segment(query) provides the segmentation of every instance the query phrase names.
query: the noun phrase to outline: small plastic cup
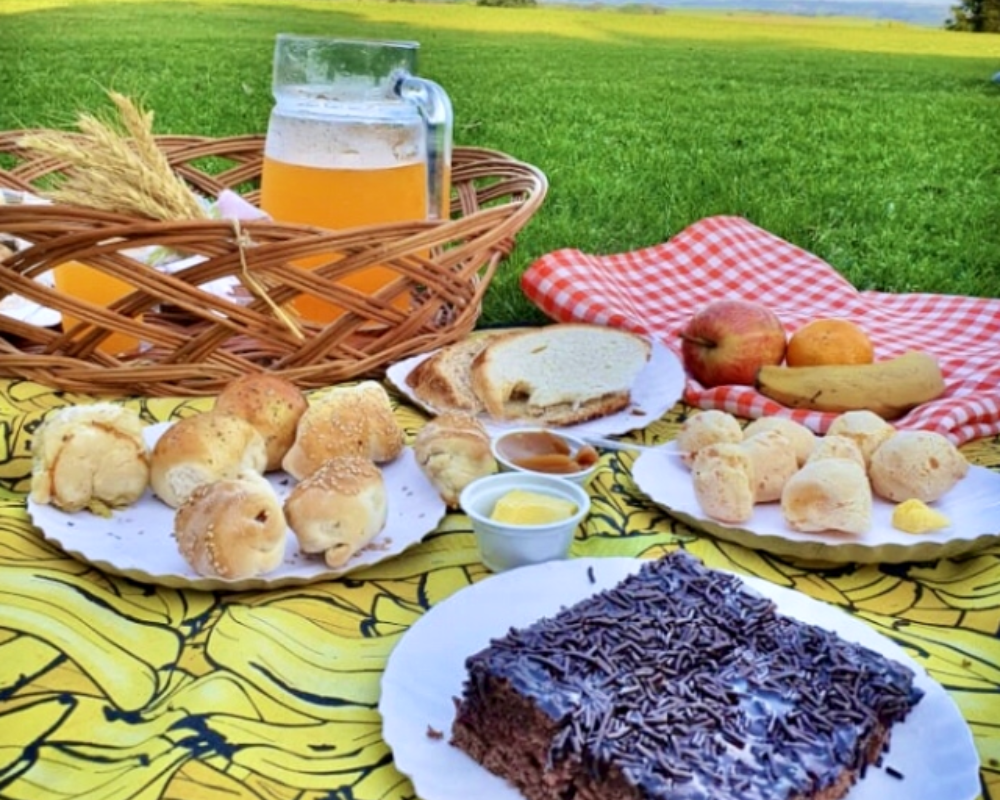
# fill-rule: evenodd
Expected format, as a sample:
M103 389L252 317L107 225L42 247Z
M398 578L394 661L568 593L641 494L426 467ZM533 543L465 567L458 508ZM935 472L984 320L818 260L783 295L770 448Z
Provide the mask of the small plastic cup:
M580 485L554 476L510 472L491 475L478 479L467 486L460 495L460 506L470 519L483 563L494 573L526 565L567 558L577 528L590 512L590 496ZM494 508L501 497L516 489L549 495L575 503L576 511L571 517L552 523L533 525L517 525L499 522L491 519Z

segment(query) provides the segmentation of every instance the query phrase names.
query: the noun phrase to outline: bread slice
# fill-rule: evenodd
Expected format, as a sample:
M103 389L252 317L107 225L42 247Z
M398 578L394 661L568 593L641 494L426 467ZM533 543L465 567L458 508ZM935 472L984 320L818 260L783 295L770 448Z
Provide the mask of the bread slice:
M488 415L501 420L522 420L555 425L573 424L617 412L630 404L632 385L650 357L651 347L647 340L630 332L598 325L567 323L507 334L490 342L472 361L471 385Z
M419 401L436 412L461 411L476 414L483 412L483 405L474 392L471 383L471 364L475 358L499 332L471 336L444 347L420 363L407 375L406 383Z

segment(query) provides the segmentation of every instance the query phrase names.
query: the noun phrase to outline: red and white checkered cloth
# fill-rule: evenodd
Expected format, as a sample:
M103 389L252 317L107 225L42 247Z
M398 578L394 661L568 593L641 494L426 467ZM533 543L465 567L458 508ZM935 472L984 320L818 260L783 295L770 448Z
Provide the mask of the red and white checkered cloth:
M617 327L653 336L679 354L678 334L693 313L710 301L723 298L739 298L764 304L776 312L789 332L819 317L847 317L858 323L874 341L877 359L887 359L917 349L938 357L948 389L945 396L920 406L892 424L901 429L937 430L956 444L1000 433L1000 300L926 294L891 294L857 290L821 259L738 217L718 216L699 221L661 245L622 254L595 257L570 248L549 253L531 265L522 278L522 289L530 300L557 322L583 321ZM683 399L699 408L724 410L746 418L774 415L791 417L822 434L835 414L787 409L746 386L726 386L707 389L689 377Z

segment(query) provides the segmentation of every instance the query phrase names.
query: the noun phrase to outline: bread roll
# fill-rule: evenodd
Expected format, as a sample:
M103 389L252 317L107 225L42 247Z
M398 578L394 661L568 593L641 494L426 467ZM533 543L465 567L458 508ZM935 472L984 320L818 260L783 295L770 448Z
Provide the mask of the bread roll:
M701 447L695 454L692 466L693 487L698 502L705 515L722 522L737 523L745 522L752 517L755 498L755 477L750 456L739 444L724 442Z
M196 488L203 484L234 477L249 471L263 473L267 462L265 440L256 429L243 418L230 414L217 413L213 411L181 419L170 426L155 444L152 452L150 480L154 493L169 506L177 508L184 503Z
M623 330L596 325L570 323L553 325L497 336L474 359L471 368L471 383L487 414L495 419L532 421L553 425L567 425L605 416L626 408L630 402L633 383L650 358L651 346L647 339Z
M782 512L789 526L795 530L806 532L831 530L854 534L864 534L872 525L872 491L863 467L850 459L827 458L808 462L786 482L781 499Z
M871 456L880 445L895 434L896 430L892 425L873 412L866 410L858 410L842 413L832 421L827 431L827 435L841 435L852 439L859 445L866 467L870 464Z
M282 460L294 441L298 422L308 406L304 393L291 382L280 376L268 373L245 374L229 383L218 396L213 410L220 413L228 413L241 417L253 425L264 438L267 455L266 472L280 469Z
M929 431L901 431L880 446L872 457L869 474L874 490L880 497L899 503L912 498L928 503L940 499L968 473L969 465L963 454L943 435Z
M457 508L460 492L474 479L497 472L497 463L491 451L491 440L484 426L472 415L458 412L446 412L427 422L416 435L413 447L418 465L449 507Z
M286 550L287 526L280 502L273 488L261 474L251 471L231 478L225 478L198 486L177 510L174 523L174 533L180 552L194 571L201 575L235 580L267 574L280 566Z
M141 497L149 482L149 452L142 435L143 425L137 412L109 402L60 408L47 416L39 427L32 441L32 467L31 498L36 503L53 505L69 513L89 508L99 511L101 506L118 507L130 505Z
M743 431L736 416L720 410L711 409L701 411L686 418L682 424L675 441L678 449L682 454L682 462L689 466L693 463L694 457L698 450L711 444L724 443L740 443L744 437Z
M382 472L370 459L358 456L336 456L329 460L294 487L283 505L286 517L303 553L323 553L327 565L332 568L343 566L354 554L372 540L385 527L388 511L388 501Z
M816 435L807 427L793 420L782 417L761 417L749 423L743 430L743 439L748 439L760 432L776 430L782 433L791 443L795 451L797 462L800 467L805 463L815 448L817 440Z
M779 500L785 483L799 468L795 449L784 433L779 430L764 430L744 440L739 445L749 457L753 468L754 502L765 503Z
M358 456L380 463L391 461L401 453L404 445L403 431L396 419L388 394L382 385L374 381L364 381L353 386L339 386L312 400L308 408L299 420L295 440L282 462L283 469L297 479L302 480L314 472L329 459L342 456Z

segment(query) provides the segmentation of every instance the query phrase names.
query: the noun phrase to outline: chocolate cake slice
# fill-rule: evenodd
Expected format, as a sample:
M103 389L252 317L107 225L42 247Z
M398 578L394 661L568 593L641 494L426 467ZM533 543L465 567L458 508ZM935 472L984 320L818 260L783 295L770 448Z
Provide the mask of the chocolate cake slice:
M709 569L681 550L644 566L616 586L522 629L515 629L466 660L467 674L451 733L451 743L534 800L832 800L843 796L886 747L892 724L902 721L922 696L910 669L824 629L778 614L773 603L731 575Z

